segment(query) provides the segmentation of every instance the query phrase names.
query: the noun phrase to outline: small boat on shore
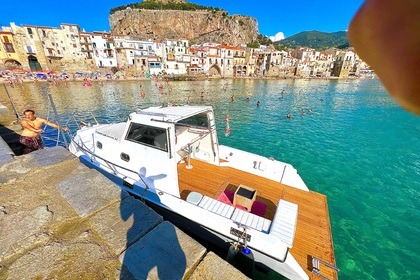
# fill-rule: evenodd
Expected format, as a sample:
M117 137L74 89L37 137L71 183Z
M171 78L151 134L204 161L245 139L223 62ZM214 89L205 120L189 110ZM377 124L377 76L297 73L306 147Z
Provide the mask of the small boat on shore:
M130 114L126 122L107 124L82 124L72 138L69 150L83 162L100 170L125 190L139 197L154 209L159 209L174 218L189 224L187 227L195 234L225 248L234 243L244 255L252 255L256 265L276 272L290 279L309 279L311 275L321 275L334 280L337 276L326 196L308 190L306 185L292 165L237 149L219 144L213 110L211 106L162 106L138 110Z

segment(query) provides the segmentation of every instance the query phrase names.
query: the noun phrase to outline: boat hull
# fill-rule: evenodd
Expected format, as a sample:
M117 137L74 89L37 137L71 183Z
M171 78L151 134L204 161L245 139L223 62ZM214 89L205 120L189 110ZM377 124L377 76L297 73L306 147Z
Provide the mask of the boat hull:
M212 247L213 251L217 251L218 255L223 258L226 257L227 251L230 245L237 240L233 239L218 232L204 225L194 221L170 209L166 206L160 203L159 197L155 194L148 191L144 192L142 197L137 193L133 192L132 189L125 184L123 179L106 171L93 162L91 160L86 154L82 156L79 156L79 160L84 164L89 167L97 170L117 185L117 186L126 191L135 197L145 202L148 206L154 210L164 218L172 223L182 230L196 239L205 246L212 245L217 248ZM270 271L270 270L291 279L309 279L306 274L304 275L297 273L301 268L292 255L288 253L285 260L279 261L259 251L251 249L253 253L255 261L255 265L265 270Z

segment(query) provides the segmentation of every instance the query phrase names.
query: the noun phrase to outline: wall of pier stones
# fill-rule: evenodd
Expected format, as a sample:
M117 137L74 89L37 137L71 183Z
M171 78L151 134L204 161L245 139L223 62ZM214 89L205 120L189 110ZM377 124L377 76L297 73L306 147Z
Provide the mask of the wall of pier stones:
M80 163L78 159L63 147L47 148L17 157L1 136L0 138L0 279L176 279L247 279L243 274L170 223L166 221L142 202L130 196L97 171L92 170Z

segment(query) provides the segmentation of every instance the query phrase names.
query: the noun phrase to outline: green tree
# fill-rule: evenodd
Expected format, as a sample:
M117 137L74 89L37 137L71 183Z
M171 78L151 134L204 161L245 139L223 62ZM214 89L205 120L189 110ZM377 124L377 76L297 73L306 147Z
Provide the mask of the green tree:
M254 41L247 44L248 49L249 48L259 48L260 46L259 42L258 41Z
M163 3L159 1L151 0L147 1L144 1L140 3L134 3L126 5L119 6L111 9L109 14L113 14L117 11L124 10L129 7L135 9L140 9L161 10L183 10L188 11L203 10L207 10L215 12L220 11L224 11L218 8L209 7L186 2L178 3L171 1L167 3Z

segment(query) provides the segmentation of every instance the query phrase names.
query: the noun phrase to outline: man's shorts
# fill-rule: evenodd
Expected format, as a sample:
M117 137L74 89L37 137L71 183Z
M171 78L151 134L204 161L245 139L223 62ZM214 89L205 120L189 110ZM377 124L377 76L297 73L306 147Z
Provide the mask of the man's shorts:
M43 149L43 145L41 137L39 135L35 137L20 136L19 142L33 150Z

